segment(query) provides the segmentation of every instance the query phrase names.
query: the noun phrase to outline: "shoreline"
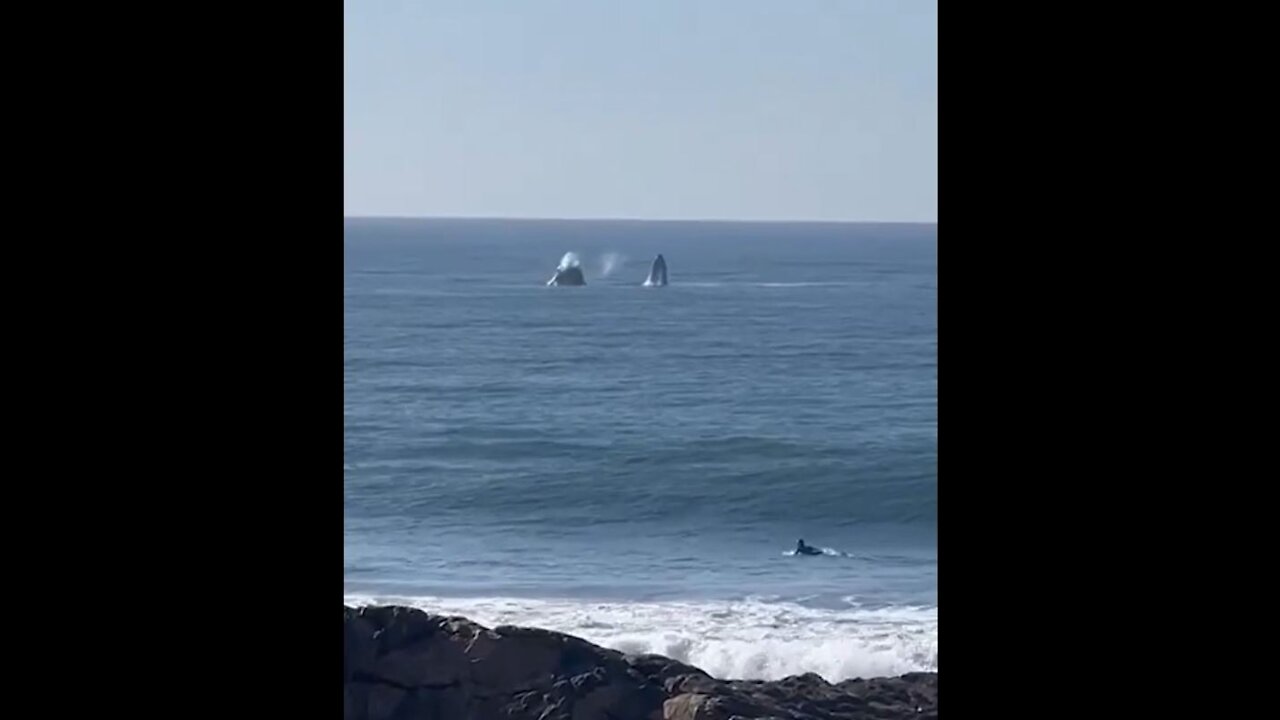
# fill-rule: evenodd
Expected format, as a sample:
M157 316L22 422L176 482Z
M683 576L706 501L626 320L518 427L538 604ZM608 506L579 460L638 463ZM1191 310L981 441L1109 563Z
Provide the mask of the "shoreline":
M847 680L832 684L812 673L770 681L718 679L696 667L658 654L624 654L560 632L502 625L491 629L462 617L437 615L405 606L371 606L356 608L344 605L344 718L351 720L408 720L412 718L504 718L511 720L717 720L786 717L796 720L927 719L937 717L937 672L921 672L892 677Z
M744 680L773 680L813 672L832 683L860 677L886 677L937 670L937 610L931 605L861 604L845 598L810 605L800 599L765 595L727 599L712 598L627 599L470 593L405 594L351 591L344 594L344 606L392 605L417 608L432 614L465 617L485 627L512 625L541 628L575 636L599 646L631 654L658 654L697 667L714 677Z

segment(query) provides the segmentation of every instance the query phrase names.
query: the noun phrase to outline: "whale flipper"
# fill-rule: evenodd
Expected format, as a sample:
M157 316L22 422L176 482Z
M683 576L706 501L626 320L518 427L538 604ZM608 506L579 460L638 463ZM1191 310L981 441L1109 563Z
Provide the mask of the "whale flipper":
M651 265L651 269L647 278L643 284L646 287L662 287L668 284L667 266L664 257L659 253Z

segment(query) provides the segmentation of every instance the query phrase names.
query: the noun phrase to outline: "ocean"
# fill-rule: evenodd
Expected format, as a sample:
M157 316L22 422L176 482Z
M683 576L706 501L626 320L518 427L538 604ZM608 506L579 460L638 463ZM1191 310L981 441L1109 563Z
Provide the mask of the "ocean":
M624 651L661 653L692 663L719 677L772 679L811 670L831 681L937 669L937 409L936 224L344 219L344 590L346 603L396 602L495 624L521 624L563 631ZM567 252L576 254L586 287L546 287ZM669 287L640 287L656 254L667 259ZM818 557L790 556L798 538L827 551Z

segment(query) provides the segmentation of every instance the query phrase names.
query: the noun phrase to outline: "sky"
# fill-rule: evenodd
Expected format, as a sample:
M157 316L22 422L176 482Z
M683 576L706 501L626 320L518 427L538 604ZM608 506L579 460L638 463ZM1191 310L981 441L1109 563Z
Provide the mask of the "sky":
M937 0L344 0L344 216L393 216L882 221L937 222Z

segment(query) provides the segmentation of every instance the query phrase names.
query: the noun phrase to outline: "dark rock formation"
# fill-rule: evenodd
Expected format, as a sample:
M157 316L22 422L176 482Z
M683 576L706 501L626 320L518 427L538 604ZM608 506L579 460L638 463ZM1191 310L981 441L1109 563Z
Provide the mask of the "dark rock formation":
M344 608L344 717L348 720L714 720L784 718L790 720L923 719L937 717L937 673L910 674L897 678L846 681L833 686L813 673L776 681L720 681L693 667L658 655L625 655L558 632L502 626L491 630L463 618L437 616L402 607L371 607L359 609Z

